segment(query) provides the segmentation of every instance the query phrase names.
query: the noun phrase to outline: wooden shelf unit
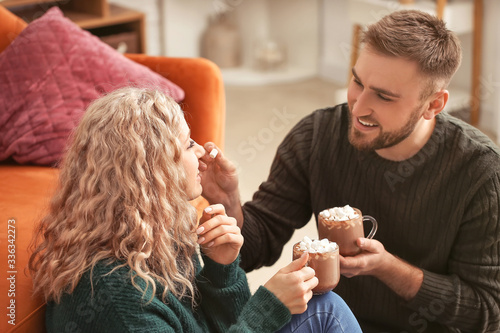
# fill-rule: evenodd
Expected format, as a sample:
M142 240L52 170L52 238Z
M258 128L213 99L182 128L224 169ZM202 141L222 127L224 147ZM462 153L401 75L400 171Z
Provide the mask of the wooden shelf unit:
M145 15L141 12L110 4L105 0L37 0L6 0L0 1L0 5L2 5L28 22L40 17L45 11L54 6L60 7L66 17L74 22L83 29L87 30L95 34L95 30L104 33L109 27L109 31L114 33L121 32L135 32L137 35L138 53L144 53L146 49L145 28ZM103 37L101 34L97 37Z
M63 3L67 1L63 0L2 0L4 1L0 1L0 4L7 8L19 6L30 5L38 4L51 3L56 3L58 2Z

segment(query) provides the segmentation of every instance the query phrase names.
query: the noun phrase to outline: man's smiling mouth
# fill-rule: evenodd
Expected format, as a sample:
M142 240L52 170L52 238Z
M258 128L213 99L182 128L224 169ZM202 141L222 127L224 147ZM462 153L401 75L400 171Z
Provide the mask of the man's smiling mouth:
M363 125L369 127L376 127L377 125L378 124L373 124L368 122L362 121L362 120L358 118L358 121Z

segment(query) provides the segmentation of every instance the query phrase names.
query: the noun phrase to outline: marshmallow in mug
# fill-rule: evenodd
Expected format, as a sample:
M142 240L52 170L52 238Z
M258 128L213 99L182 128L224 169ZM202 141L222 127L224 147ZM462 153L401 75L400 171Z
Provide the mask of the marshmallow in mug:
M316 253L325 253L332 252L336 250L338 246L335 242L331 242L327 239L325 238L321 240L311 240L309 237L305 236L301 242L300 241L298 249L303 252Z
M351 207L347 205L343 207L336 207L324 210L318 214L326 220L335 221L345 221L353 219L359 217L358 213Z

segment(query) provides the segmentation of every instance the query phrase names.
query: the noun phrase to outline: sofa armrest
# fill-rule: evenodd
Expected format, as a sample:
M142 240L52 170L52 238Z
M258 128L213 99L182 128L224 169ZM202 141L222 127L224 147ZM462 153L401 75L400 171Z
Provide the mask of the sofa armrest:
M180 104L186 115L186 120L191 128L192 136L194 140L203 145L206 141L212 141L223 150L224 143L225 115L225 97L222 76L218 67L212 62L206 59L200 58L175 58L156 56L150 56L142 54L127 54L127 58L146 66L156 72L175 83L183 89L185 93L185 99Z
M21 32L28 24L23 20L9 11L9 10L4 7L0 5L0 52L2 52Z
M48 204L57 184L58 170L54 168L36 166L0 165L0 225L0 268L3 274L7 274L8 280L3 275L0 284L0 300L2 321L0 323L0 332L16 333L33 332L45 332L44 319L44 301L40 295L32 296L32 281L27 268L30 253L28 248L32 238L34 224L46 213Z

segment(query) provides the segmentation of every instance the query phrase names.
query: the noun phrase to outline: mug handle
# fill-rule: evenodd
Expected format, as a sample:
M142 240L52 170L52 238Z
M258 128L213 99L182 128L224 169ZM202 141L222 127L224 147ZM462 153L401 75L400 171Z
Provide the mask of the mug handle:
M371 222L372 222L372 228L370 232L366 238L368 239L372 239L375 235L376 232L378 228L378 224L376 220L376 219L371 216L368 215L364 215L363 217L363 221L367 220Z

